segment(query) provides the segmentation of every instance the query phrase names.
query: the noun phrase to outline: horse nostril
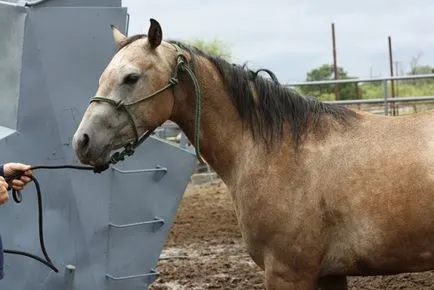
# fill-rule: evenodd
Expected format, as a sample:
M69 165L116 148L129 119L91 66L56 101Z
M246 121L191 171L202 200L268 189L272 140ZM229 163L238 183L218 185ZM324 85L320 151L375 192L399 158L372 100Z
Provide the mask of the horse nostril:
M79 146L82 148L86 148L89 144L90 138L88 134L84 133L79 140Z
M83 147L87 147L87 144L88 146L90 140L89 135L85 133L84 135L83 133L83 142L82 140L83 144L82 143Z

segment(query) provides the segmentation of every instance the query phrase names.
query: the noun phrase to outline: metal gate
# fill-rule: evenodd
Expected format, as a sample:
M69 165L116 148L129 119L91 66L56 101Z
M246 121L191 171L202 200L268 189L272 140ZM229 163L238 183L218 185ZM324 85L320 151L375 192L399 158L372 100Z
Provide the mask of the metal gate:
M5 279L0 281L0 289L29 290L37 289L50 290L97 290L120 289L130 290L145 289L158 275L154 270L185 188L196 165L195 155L191 152L172 145L152 136L137 151L135 155L101 174L69 170L46 171L40 170L34 172L42 187L45 243L48 252L59 272L55 272L39 262L23 256L5 254ZM98 84L98 78L114 53L110 23L125 31L128 17L119 0L52 0L39 2L35 5L12 1L0 1L0 162L17 161L35 165L79 164L71 148L71 139L86 107ZM0 230L5 248L29 252L41 256L38 234L36 193L31 183L23 192L23 201L19 206L12 201L0 208Z

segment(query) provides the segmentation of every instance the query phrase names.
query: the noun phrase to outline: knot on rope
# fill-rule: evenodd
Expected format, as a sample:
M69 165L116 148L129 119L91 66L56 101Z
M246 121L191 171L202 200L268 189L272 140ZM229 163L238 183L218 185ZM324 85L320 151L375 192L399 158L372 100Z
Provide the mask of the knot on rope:
M115 164L119 162L119 161L123 161L124 160L124 156L119 152L116 152L111 156L110 161L111 164Z
M185 55L181 54L183 53L178 53L177 60L177 67L181 69L182 71L183 69L183 67L186 61L186 59Z
M118 100L117 102L116 100L115 106L116 110L119 110L124 104L123 100Z
M173 77L169 80L169 84L173 85L173 86L178 84L178 79L174 77Z
M135 153L134 146L133 144L129 144L125 146L123 151L121 152L115 152L111 157L109 163L114 165L120 161L124 161L125 160L125 156L131 156ZM104 170L107 169L106 167Z
M127 156L131 156L133 155L135 151L132 145L133 144L127 144L129 145L125 146L125 150L124 151Z

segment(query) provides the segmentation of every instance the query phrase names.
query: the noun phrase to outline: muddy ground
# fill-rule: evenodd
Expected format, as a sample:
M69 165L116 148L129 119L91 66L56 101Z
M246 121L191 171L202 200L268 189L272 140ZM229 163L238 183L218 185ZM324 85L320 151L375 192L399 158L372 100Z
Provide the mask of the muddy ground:
M160 278L150 286L150 290L172 290L233 289L241 290L258 289L265 289L263 281L263 271L255 265L247 254L242 243L231 199L222 183L200 187L189 186L181 204L167 242L161 256L157 269L160 273ZM349 288L353 290L388 289L434 289L434 271L414 274L403 274L394 276L364 277L349 277Z

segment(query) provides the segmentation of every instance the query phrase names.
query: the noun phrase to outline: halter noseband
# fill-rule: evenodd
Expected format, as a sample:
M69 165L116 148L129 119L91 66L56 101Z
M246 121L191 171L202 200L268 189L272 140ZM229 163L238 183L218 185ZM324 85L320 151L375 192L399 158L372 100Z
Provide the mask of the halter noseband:
M145 141L155 130L157 126L152 128L139 138L139 134L133 116L127 107L134 105L151 98L170 88L174 88L178 82L178 71L186 71L194 84L196 97L195 122L194 142L197 158L202 162L204 161L200 155L199 144L200 121L201 109L201 94L198 80L191 68L186 65L186 58L179 46L175 44L173 44L177 51L176 60L176 67L167 85L151 94L137 100L130 102L125 102L122 100L114 100L104 96L95 96L90 99L90 103L95 102L105 102L114 106L116 110L123 110L126 114L134 132L135 137L135 141L124 146L124 150L121 152L115 152L111 157L109 163L98 171L103 171L108 168L109 164L114 164L124 160L125 156L130 156L134 154L135 149Z

